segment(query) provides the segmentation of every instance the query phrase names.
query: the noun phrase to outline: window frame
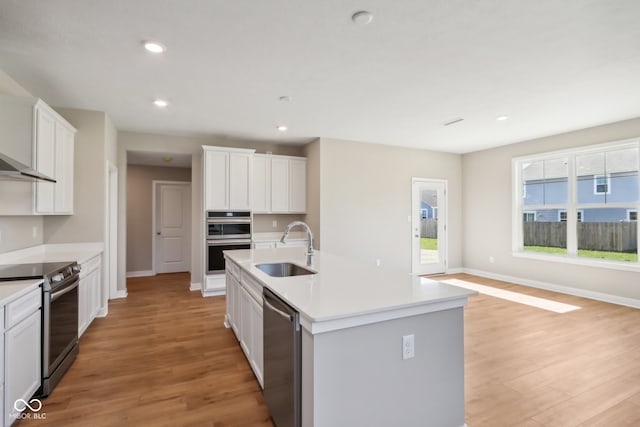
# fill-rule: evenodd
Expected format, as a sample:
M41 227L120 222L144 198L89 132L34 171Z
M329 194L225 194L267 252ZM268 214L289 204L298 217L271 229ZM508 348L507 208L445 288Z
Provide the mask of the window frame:
M638 221L637 216L638 210L636 209L627 209L626 215L627 219L627 221L633 222L637 222ZM631 214L632 214L635 213L636 217L636 219L631 219Z
M512 158L512 256L520 258L526 258L581 265L598 266L612 269L632 271L640 271L640 231L638 235L638 244L639 258L638 262L617 261L578 256L577 227L577 212L581 210L584 219L584 209L595 207L602 207L602 203L592 204L578 203L578 176L576 168L576 158L581 155L625 149L635 148L639 150L638 169L638 186L640 190L640 138L623 140L585 146L569 149L553 151ZM526 188L522 175L522 164L557 158L561 156L566 156L568 160L568 203L564 205L531 205L524 206L523 188ZM548 254L524 250L523 239L523 232L524 212L540 209L567 209L567 254ZM614 203L607 203L611 207L625 207L629 210L640 210L640 194L636 202ZM599 176L607 176L607 190L609 195L611 190L610 175L599 174Z
M597 175L593 175L593 191L594 195L606 195L611 194L611 174L601 174ZM606 191L598 191L597 187L602 184L598 184L598 180L602 178L606 179L605 180Z

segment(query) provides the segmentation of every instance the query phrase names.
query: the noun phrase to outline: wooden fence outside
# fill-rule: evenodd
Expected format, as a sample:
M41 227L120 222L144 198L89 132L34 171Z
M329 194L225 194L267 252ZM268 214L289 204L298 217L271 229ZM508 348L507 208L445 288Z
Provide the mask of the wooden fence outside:
M420 236L423 238L437 238L437 219L421 219L420 228L421 226Z
M578 222L577 227L578 249L618 252L637 252L637 222L624 222ZM524 222L523 227L523 234L524 246L537 246L566 248L566 222Z

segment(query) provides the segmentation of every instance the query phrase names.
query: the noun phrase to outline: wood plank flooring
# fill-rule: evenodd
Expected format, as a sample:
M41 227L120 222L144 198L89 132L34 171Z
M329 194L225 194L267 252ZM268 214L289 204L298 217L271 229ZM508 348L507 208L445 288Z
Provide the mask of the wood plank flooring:
M187 274L169 274L155 277L128 279L128 299L112 301L108 318L96 319L82 338L79 357L50 397L43 402L47 420L22 420L14 425L21 427L30 426L272 426L258 385L232 332L223 326L225 303L224 297L202 298L199 292L188 292L189 281ZM581 306L581 310L559 314L483 295L471 298L465 312L465 365L466 421L469 427L525 426L638 426L640 421L640 310L633 309L462 274L438 277L456 278Z

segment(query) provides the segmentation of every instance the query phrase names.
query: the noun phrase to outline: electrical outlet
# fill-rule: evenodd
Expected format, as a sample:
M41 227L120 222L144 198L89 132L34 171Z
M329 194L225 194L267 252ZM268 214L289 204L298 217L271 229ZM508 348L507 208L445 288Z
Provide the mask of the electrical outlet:
M32 235L33 239L36 239L38 235L38 230L37 226L33 226L32 229Z
M495 261L495 258L492 256L489 257L489 262L492 263L496 262Z
M272 223L272 228L277 228L277 220L273 220Z
M403 360L409 359L414 357L415 355L414 334L409 334L411 335L406 335L402 337L402 356Z
M376 266L379 267L380 267L381 263L381 259L377 258L379 259L376 259Z

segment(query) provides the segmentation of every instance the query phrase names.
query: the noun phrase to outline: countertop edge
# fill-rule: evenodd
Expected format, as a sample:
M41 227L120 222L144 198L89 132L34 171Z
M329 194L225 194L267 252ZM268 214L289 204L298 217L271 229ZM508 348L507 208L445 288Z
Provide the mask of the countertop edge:
M0 296L7 287L13 288L7 295L3 295L0 299L0 307L3 307L15 300L26 294L30 292L34 289L38 287L43 283L43 279L29 279L31 280L12 281L0 282ZM5 289L1 288L5 287Z

